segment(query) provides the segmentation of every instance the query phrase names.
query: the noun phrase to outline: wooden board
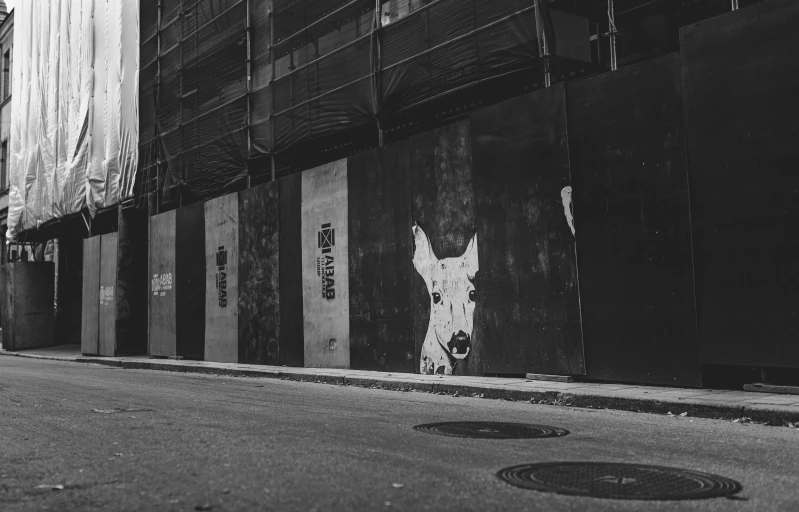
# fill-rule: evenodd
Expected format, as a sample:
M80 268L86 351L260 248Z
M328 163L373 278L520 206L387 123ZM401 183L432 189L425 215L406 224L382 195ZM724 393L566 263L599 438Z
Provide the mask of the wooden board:
M278 182L270 182L239 193L239 272L238 303L239 363L280 365L280 283L279 279L280 247L280 186Z
M480 111L471 116L474 181L477 210L479 261L479 321L485 342L484 355L484 372L501 374L523 374L528 372L561 375L581 375L585 373L582 339L575 241L563 204L564 187L571 187L568 148L565 91L562 83Z
M5 258L0 264L0 342L6 350L11 345L13 338L13 303L10 299L11 294L9 273L11 268ZM0 237L0 243L5 243L4 237Z
M348 219L347 160L339 161L302 172L302 279L303 291L304 363L306 367L348 368L350 364L349 330Z
M238 306L239 254L238 245L239 213L238 194L233 193L207 201L204 206L205 226L205 360L209 361L235 363L239 362L238 353Z
M177 355L184 358L200 360L204 359L205 339L205 307L206 271L204 213L204 203L199 202L176 210L175 258L178 263L175 274L176 312L176 347Z
M99 355L99 314L100 286L100 260L101 236L96 236L83 241L83 282L81 328L81 352L86 355Z
M700 386L693 288L688 187L682 116L679 54L673 54L567 85L569 140L587 376L597 379L667 385Z
M301 227L302 223L301 206L301 174L294 174L281 179L279 183L279 206L280 210L279 233L279 307L279 356L281 365L303 367L304 363L304 335L303 312L302 271L302 250Z
M799 289L796 285L799 268L799 151L797 136L799 132L799 65L795 52L799 44L799 3L791 0L769 0L684 28L680 35L683 62L682 77L685 94L685 111L692 210L701 362L717 364L799 368Z
M428 239L433 254L439 260L463 256L476 233L476 224L472 172L471 136L470 123L466 120L414 137L410 141L412 220L420 226ZM414 327L416 344L415 367L419 369L422 356L422 349L430 326L432 301L431 294L422 276L415 270ZM481 326L474 322L470 338L470 351L466 359L457 362L454 368L455 375L483 375ZM479 318L480 303L476 303L473 318ZM479 271L475 283L479 285Z
M176 230L176 215L174 210L151 217L149 224L150 239L149 248L149 271L148 276L150 283L148 298L149 310L149 355L159 357L176 356L176 348L175 253Z
M403 142L349 158L347 167L349 198L349 234L351 365L354 369L413 373L417 367L415 356L415 343L413 331L414 269L412 263L413 251L410 188L410 143Z
M148 269L147 212L141 208L119 209L118 224L119 228L118 235L116 313L116 342L115 355L142 355L147 353L147 300L149 288Z
M98 304L94 306L99 309L98 316L99 330L98 355L112 357L116 355L115 350L116 345L117 281L117 272L118 237L117 233L111 233L100 236L100 268L99 297Z

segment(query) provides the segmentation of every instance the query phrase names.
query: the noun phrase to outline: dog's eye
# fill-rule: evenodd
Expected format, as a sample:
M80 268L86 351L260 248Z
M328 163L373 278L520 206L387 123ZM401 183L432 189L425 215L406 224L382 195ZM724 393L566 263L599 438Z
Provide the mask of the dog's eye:
M435 304L437 304L441 302L441 296L439 293L435 292L432 295L434 303Z
M475 302L476 300L476 291L474 290L470 290L468 295L470 301Z

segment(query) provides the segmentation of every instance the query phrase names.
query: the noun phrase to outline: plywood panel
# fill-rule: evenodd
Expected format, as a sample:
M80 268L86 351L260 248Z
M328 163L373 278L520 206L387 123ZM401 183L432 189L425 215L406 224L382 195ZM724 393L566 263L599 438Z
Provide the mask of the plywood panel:
M280 305L279 356L281 365L304 367L304 339L302 273L301 210L301 190L302 178L299 173L280 179L279 184L280 218L279 231L279 278L280 288L279 295Z
M176 218L175 210L150 217L150 241L149 248L150 252L149 275L150 282L149 305L149 355L159 357L176 356L176 348L175 253L175 240Z
M100 271L98 316L99 328L99 356L115 356L116 337L117 287L117 271L118 238L117 233L111 233L100 236Z
M147 329L146 308L149 286L148 271L147 212L141 208L119 209L119 219L117 266L116 342L115 355L140 355L147 353Z
M799 45L799 3L791 0L769 0L684 28L680 33L688 153L695 259L701 361L705 363L799 368L799 289L796 285L799 268L799 148L796 137L799 132L799 65L795 52Z
M205 257L206 261L205 302L205 360L209 361L238 363L238 296L239 264L238 235L239 213L238 194L229 194L209 201L204 204L205 226Z
M179 263L176 272L176 305L177 355L184 358L200 360L204 359L205 341L205 300L206 278L204 203L196 203L176 210L176 259Z
M464 255L476 233L476 224L472 172L471 135L469 120L435 130L411 139L411 147L412 217L425 234L434 258L439 261L449 258L459 258ZM432 292L417 269L415 273L414 326L416 345L416 366L421 368L422 352L426 342L429 350L436 349L431 328L440 327L436 332L446 346L458 332L444 332L449 329L440 322L431 324ZM469 337L469 353L465 359L459 360L444 354L440 355L450 360L450 367L443 370L463 375L483 375L483 341L481 337L481 326L472 320L479 317L479 302L467 316L472 325L457 329ZM460 279L464 288L468 286L467 282ZM449 318L445 313L443 323ZM479 270L475 277L479 280Z
M478 229L480 323L483 329L485 372L519 374L530 372L547 374L580 375L585 374L580 317L575 241L564 207L563 195L570 199L570 175L566 115L565 88L560 84L480 111L472 115L473 166Z
M597 379L672 385L695 386L700 384L693 289L688 188L683 126L679 54L673 54L567 85L570 155L587 375Z
M81 329L81 353L88 355L99 355L99 312L100 290L100 260L101 236L96 236L83 241L83 283Z
M415 359L415 342L413 332L413 278L415 271L412 264L413 246L411 228L412 224L410 190L410 143L403 142L376 150L363 153L348 159L349 217L349 231L351 367L356 369L413 373L418 366Z
M279 259L280 247L280 221L279 182L270 182L239 193L239 279L238 296L239 318L238 326L239 338L239 363L280 365L279 325L280 313Z
M302 172L302 266L304 340L304 362L306 367L348 368L350 364L349 321L348 228L347 160L339 161Z
M8 349L11 345L13 338L13 310L13 303L10 299L11 293L9 272L10 267L5 260L0 263L0 300L0 333L2 337L0 341L4 349ZM1 238L0 242L5 242Z

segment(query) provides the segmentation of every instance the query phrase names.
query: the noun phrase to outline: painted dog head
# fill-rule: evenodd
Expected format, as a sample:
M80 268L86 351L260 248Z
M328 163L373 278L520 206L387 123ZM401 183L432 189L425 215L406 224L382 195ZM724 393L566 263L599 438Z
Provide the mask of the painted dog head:
M476 296L475 288L472 282L479 268L476 233L472 238L464 254L459 257L438 259L433 252L427 237L421 228L415 225L412 229L415 243L413 262L415 268L425 281L430 298L431 306L430 320L421 353L420 373L436 373L441 369L447 374L451 374L458 360L463 360L470 354Z

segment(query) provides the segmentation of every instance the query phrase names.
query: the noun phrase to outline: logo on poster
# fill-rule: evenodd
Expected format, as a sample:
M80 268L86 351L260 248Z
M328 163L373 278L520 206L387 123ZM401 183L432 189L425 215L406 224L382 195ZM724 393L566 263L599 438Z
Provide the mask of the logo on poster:
M321 224L321 228L318 234L318 248L321 252L321 256L317 256L317 275L320 276L322 297L328 300L335 299L335 287L334 270L335 258L331 251L335 245L335 229L331 227L330 223Z
M100 286L100 295L99 299L100 301L100 305L108 305L112 304L114 297L114 286Z
M173 281L171 272L169 273L157 274L153 274L151 285L151 291L154 296L165 296L167 291L172 289L172 281Z
M216 255L217 270L216 279L216 286L218 293L218 303L219 307L224 308L227 306L227 284L226 275L227 255L227 251L224 246L219 246Z

